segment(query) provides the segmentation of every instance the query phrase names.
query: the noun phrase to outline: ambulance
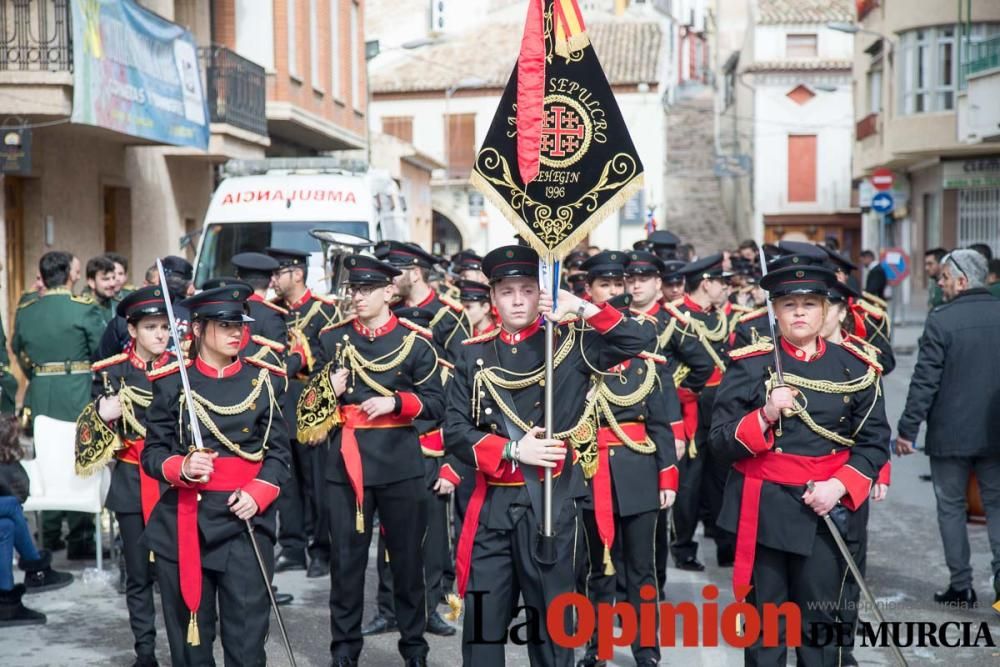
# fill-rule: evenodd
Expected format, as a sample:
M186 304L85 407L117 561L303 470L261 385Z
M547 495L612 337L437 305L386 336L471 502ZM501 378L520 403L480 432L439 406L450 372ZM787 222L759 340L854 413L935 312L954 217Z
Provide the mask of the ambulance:
M204 222L195 261L195 284L198 288L211 277L233 275L232 257L241 252L262 250L267 247L303 250L311 253L307 284L314 292L327 293L322 245L309 232L316 229L332 231L345 238L367 239L374 243L383 239L409 240L409 231L405 218L405 204L396 183L387 172L344 163L341 158L269 158L261 160L230 161L223 168L224 178L213 195Z

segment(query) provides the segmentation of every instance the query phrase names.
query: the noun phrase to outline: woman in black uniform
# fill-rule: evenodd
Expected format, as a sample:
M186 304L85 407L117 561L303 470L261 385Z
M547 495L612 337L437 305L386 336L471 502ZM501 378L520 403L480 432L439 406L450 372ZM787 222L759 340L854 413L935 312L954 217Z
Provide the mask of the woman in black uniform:
M93 390L94 402L85 408L77 422L77 471L82 474L93 472L116 459L105 506L114 513L122 535L126 582L126 598L131 628L134 636L137 667L155 666L155 611L150 552L139 543L145 524L160 495L160 483L138 468L146 434L146 412L152 397L152 377L174 358L166 349L170 336L165 304L160 286L148 286L131 293L117 305L117 315L126 319L130 342L126 351L93 364L95 379Z
M763 604L797 603L802 619L802 645L796 649L799 666L839 665L841 646L809 646L809 634L812 624L835 624L838 598L846 566L821 515L830 514L848 541L866 528L857 511L865 502L881 467L889 459L889 433L880 386L880 368L868 351L846 340L839 345L825 341L820 334L828 306L827 294L836 277L823 267L800 266L772 271L760 281L773 302L780 333L777 348L783 372L783 385L775 371L775 346L766 339L731 352L732 363L722 383L715 403L710 443L714 454L733 464L726 486L718 525L737 534L734 588L738 599L744 597L761 612ZM762 646L762 634L745 652L746 665L784 665L788 654L783 626L777 647Z
M190 357L185 363L204 449L195 449L178 363L167 365L156 374L148 417L146 445L140 458L145 472L170 485L152 513L144 535L145 544L155 553L165 622L173 665L214 665L212 653L217 615L226 665L265 665L265 644L270 615L267 589L273 570L275 512L272 505L288 475L288 432L278 404L283 372L282 368L240 356L249 286L233 285L202 292L178 304L191 312L193 338ZM246 520L252 520L256 539L268 573L264 580L251 544Z

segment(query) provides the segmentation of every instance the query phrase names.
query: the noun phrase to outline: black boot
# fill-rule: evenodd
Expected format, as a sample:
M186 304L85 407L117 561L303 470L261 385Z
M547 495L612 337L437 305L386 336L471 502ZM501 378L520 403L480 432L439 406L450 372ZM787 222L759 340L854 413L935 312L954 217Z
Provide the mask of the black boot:
M51 569L51 553L45 549L39 552L40 557L36 560L20 559L19 566L25 572L24 585L27 593L37 593L54 590L67 586L75 579L71 573L58 571Z
M427 618L426 631L431 634L439 636L452 636L457 633L457 629L453 626L447 623L440 615L437 611L433 611Z
M158 667L158 662L155 655L137 655L136 659L132 666L133 667Z
M0 628L16 626L46 624L46 615L27 608L22 604L22 597L25 592L25 585L18 584L10 591L0 591Z
M310 560L307 570L306 578L318 578L328 576L330 571L329 557L324 554L315 554Z
M975 591L971 587L964 590L957 590L949 586L948 590L934 593L934 601L940 604L947 606L963 608L971 608L976 606L977 598Z
M276 573L280 572L306 569L306 558L304 550L298 549L289 549L285 548L280 552L275 562L274 570Z
M369 636L398 631L398 626L395 619L389 619L380 614L375 617L367 624L362 627L361 632L362 636Z
M606 661L598 659L596 646L588 646L584 657L577 661L576 667L603 667L606 665Z

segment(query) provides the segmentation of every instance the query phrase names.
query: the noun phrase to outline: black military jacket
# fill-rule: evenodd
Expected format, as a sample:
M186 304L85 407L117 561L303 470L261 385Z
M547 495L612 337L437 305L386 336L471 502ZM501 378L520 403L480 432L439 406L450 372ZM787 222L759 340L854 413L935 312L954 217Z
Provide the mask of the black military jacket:
M428 326L432 331L434 342L443 350L448 361L454 364L461 352L461 345L464 340L469 337L468 322L464 314L461 304L446 297L442 297L432 290L418 307L436 313ZM393 305L393 310L398 312L408 308L403 301Z
M852 334L862 338L878 350L878 360L883 369L883 374L887 375L894 369L896 364L893 350L890 342L891 330L891 321L887 312L877 305L863 298L849 300L849 312L844 324L847 331Z
M220 373L200 360L186 362L194 401L206 412L208 423L198 420L204 446L218 453L220 459L238 456L261 461L262 466L256 477L257 485L271 496L266 506L258 500L261 510L253 520L254 526L273 539L276 527L273 499L289 474L290 451L287 427L280 409L280 371L259 366L240 357ZM153 373L153 398L147 413L147 435L141 461L144 470L153 477L177 487L185 483L179 476L180 463L193 444L189 431L187 408L180 403L183 392L178 366L175 362ZM227 559L230 539L246 531L246 525L232 513L226 503L231 491L201 491L198 506L198 523L201 540L201 560L204 568L223 569ZM171 488L163 493L147 524L144 539L147 547L159 557L177 560L177 488ZM257 500L259 496L244 487Z
M445 447L462 462L472 466L494 484L487 495L480 517L480 524L492 529L510 529L530 503L521 473L527 466L514 467L502 458L503 447L515 435L508 432L500 406L482 381L491 371L505 380L519 381L523 386L509 390L515 404L510 407L524 426L531 427L544 424L544 380L525 381L530 375L544 377L545 357L543 319L514 334L500 329L467 341L463 356L456 366L456 373L449 386ZM653 345L654 329L622 314L606 304L600 312L589 319L585 328L575 321L558 326L555 359L559 362L554 371L554 433L558 435L580 428L594 369L609 368L639 354ZM574 465L561 473L573 475L567 480L569 497L583 498L588 492ZM579 442L589 442L594 435L585 429ZM486 362L495 354L497 364L491 367ZM567 434L561 439L572 440Z
M742 314L737 318L730 335L730 344L733 349L741 348L752 344L762 337L770 337L770 328L768 322L768 312L766 306Z
M658 348L657 352L667 358L669 373L674 377L676 386L685 388L696 393L702 390L716 368L716 364L702 340L699 331L699 324L695 324L689 309L682 301L663 305L654 315L659 322Z
M419 419L431 424L437 423L444 411L441 371L433 343L421 327L392 315L385 325L376 330L367 330L355 317L323 330L320 336L322 352L330 361L314 376L307 391L299 405L299 430L308 422L311 426L329 425L334 418L331 408L358 405L368 398L387 395L397 397L396 416L406 424L389 428L359 429L355 431L361 457L364 484L368 486L381 485L424 476L423 457L414 420ZM327 481L345 484L349 482L341 451L342 429L338 428L333 432L326 474ZM330 373L341 366L352 371L345 393L336 399L328 382ZM317 410L325 411L322 416L317 416Z
M846 462L831 475L813 481L837 477L848 490L841 502L848 510L857 510L865 501L881 467L889 460L889 432L880 385L880 367L864 350L847 342L839 345L820 340L816 357L807 361L801 351L781 339L780 351L785 382L802 393L798 401L805 404L809 420L828 435L819 434L802 416L786 417L765 432L761 432L756 415L766 402L766 387L775 366L772 344L766 341L731 352L732 361L716 396L709 446L717 459L734 464L753 458L790 454L806 457L820 457L847 451ZM760 495L757 543L804 556L811 553L820 517L802 501L805 485L789 485L764 480ZM718 526L736 533L745 476L735 468L727 480ZM854 525L851 532L865 527Z
M100 420L96 413L99 398L110 393L118 396L123 408L123 416L113 424L103 425L92 422L93 428L104 426L114 432L116 449L123 449L127 446L125 442L145 439L147 413L152 397L152 381L148 375L164 367L175 358L167 351L158 359L147 364L133 352L122 353L93 364L94 378L92 390L94 416ZM142 511L140 489L138 462L132 461L130 456L125 459L120 453L113 467L110 485L105 502L106 509L120 513L138 513ZM161 493L165 486L161 484Z
M668 418L670 411L667 397L672 395L676 404L676 391L672 384L664 384L664 379L669 377L659 369L666 367L664 357L644 353L613 367L603 379L604 390L615 397L598 406L598 427L615 431L605 413L608 409L617 425L644 424L647 439L645 443L629 437L630 442L610 447L608 453L615 515L630 516L659 509L659 489L677 490L676 456L673 425ZM585 472L596 463L596 451L590 453L585 450L581 457L581 464ZM588 508L593 506L593 499L590 495L583 505ZM628 404L617 405L614 400Z

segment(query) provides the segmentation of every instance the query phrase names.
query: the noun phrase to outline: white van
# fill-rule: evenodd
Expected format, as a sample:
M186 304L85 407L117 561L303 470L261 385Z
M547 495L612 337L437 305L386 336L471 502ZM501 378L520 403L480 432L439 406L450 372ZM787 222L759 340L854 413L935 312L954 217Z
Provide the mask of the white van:
M312 252L307 283L311 289L324 294L327 290L321 243L308 234L311 229L324 229L366 238L374 242L387 238L406 241L410 238L405 219L405 204L393 179L385 171L344 169L338 158L270 158L264 160L232 161L225 166L225 173L250 175L230 175L222 181L213 196L207 212L195 262L195 286L200 287L208 278L233 275L232 256L241 252L260 251L267 247L297 249Z

